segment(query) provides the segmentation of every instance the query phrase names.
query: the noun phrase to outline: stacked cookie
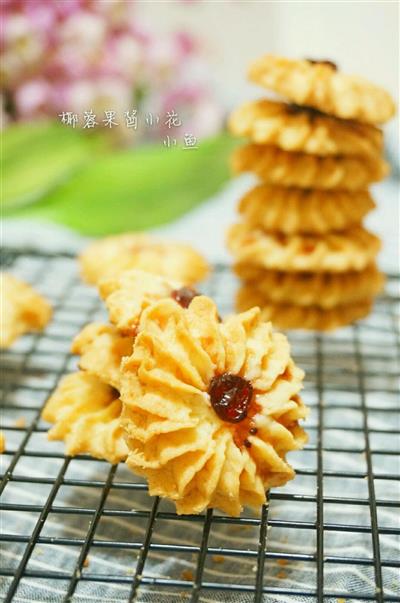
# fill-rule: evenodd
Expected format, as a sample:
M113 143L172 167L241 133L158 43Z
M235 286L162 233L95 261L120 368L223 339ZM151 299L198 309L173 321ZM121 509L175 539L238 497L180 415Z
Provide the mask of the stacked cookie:
M368 314L374 297L381 291L384 278L374 263L380 247L380 240L362 226L362 219L376 206L368 191L369 185L388 175L389 167L382 157L383 133L376 125L387 121L395 112L393 101L386 92L360 78L343 74L330 61L290 60L268 55L254 62L248 71L251 80L287 98L289 102L264 99L244 104L232 113L228 124L233 134L248 137L251 141L238 149L233 154L233 168L236 173L253 172L260 182L240 200L238 209L242 219L228 231L228 246L235 258L235 271L243 281L237 301L240 310L257 305L262 307L264 316L284 328L330 329L347 324Z
M257 508L266 501L266 490L273 486L282 485L294 477L294 471L286 459L286 453L304 447L307 437L299 422L307 416L307 410L299 395L304 374L291 358L289 343L284 335L274 332L270 323L264 321L258 308L221 320L214 301L190 288L155 273L159 256L155 254L153 263L147 265L150 272L130 268L108 274L96 282L108 312L110 323L90 323L74 339L72 351L80 356L78 372L64 377L46 404L41 417L53 424L48 438L65 440L67 454L86 454L115 463L123 460L131 470L147 479L150 493L173 500L178 513L197 513L216 507L231 515L238 515L245 504ZM97 258L116 252L116 240L97 244ZM87 252L84 256L86 275L95 280L95 271L89 271ZM114 269L124 254L121 248L121 254L115 253ZM173 248L164 250L171 260ZM196 275L186 266L195 281Z

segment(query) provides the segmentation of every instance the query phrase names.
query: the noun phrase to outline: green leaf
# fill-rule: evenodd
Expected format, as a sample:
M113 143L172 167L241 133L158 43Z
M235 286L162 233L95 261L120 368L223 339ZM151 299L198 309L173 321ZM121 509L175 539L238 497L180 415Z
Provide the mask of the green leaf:
M166 149L160 145L143 147L137 150L119 151L109 155L100 157L77 172L67 181L45 196L37 203L21 210L16 214L25 217L38 217L52 220L70 227L86 235L102 235L130 230L139 230L163 224L181 215L216 192L229 177L229 154L236 143L227 134L201 142L198 149Z
M94 138L76 130L65 127L55 122L36 122L34 123L20 123L9 126L2 134L1 170L3 183L2 192L3 211L7 212L24 205L35 202L68 178L78 168L90 159L94 146Z

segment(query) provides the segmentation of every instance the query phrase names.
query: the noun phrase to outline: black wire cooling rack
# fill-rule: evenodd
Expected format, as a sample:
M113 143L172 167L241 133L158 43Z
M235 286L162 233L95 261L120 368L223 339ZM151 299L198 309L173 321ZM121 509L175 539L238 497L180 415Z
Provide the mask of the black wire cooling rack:
M396 313L398 306L398 278L389 276L387 294L378 300L373 314L367 320L329 335L298 332L290 334L295 361L307 371L304 399L312 409L307 428L311 438L305 450L290 455L298 477L284 488L270 492L269 504L257 514L246 513L240 518L231 518L211 511L199 516L177 516L169 503L148 496L145 484L122 465L114 466L83 456L72 458L63 456L63 443L46 441L47 426L40 418L41 408L63 373L76 369L76 360L68 354L71 339L86 322L105 316L96 292L80 283L73 254L51 254L5 249L2 265L33 285L53 302L54 319L43 334L25 336L2 355L3 430L7 447L2 457L1 595L4 601L89 601L232 602L302 602L399 601L399 424L397 389L399 346ZM203 290L215 298L222 314L231 310L235 281L227 267L218 266Z

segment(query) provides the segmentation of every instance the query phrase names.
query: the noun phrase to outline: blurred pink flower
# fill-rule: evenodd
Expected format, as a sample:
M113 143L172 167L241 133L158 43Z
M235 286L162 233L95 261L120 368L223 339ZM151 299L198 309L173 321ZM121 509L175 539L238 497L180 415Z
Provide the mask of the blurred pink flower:
M57 13L54 7L54 3L48 2L35 3L35 2L26 3L25 10L25 14L29 19L34 29L43 33L45 36L46 32L51 32L52 28L56 26L57 17Z
M1 76L3 85L6 84L14 85L19 79L30 75L35 69L39 69L40 64L45 54L46 46L42 37L32 26L28 18L22 14L11 14L3 16L1 60Z
M107 32L107 23L104 17L91 12L83 10L72 14L62 20L58 27L58 45L65 48L70 55L71 62L80 54L89 62L95 60L102 48L106 40Z
M181 31L175 34L175 40L178 47L183 57L190 54L194 53L197 47L196 42L192 36L185 32Z
M97 114L100 122L104 117L104 111L109 110L114 110L122 117L125 110L130 107L131 97L131 91L130 86L119 78L103 76L96 79L88 80L78 80L65 87L63 91L63 104L58 106L60 111L65 110L66 106L70 112L72 111L82 115L84 111L92 109Z
M16 91L15 96L15 103L18 113L21 117L28 118L41 116L45 116L48 112L51 105L51 98L52 94L51 85L45 80L41 80L40 79L24 82Z
M145 66L145 58L143 45L136 40L132 35L125 33L109 38L104 51L104 56L98 67L99 71L103 74L113 74L127 80L133 85L143 77L143 73Z
M126 2L126 0L103 0L97 3L95 7L96 12L105 16L108 21L114 26L118 26L122 23L126 23L127 18L132 14L133 2Z
M165 38L156 37L148 47L147 58L149 65L149 73L154 80L156 85L162 85L167 80L176 77L176 70L179 65L181 58L180 50L174 38L171 37Z
M201 132L201 136L207 136L216 132L220 126L223 118L223 114L222 110L212 97L209 92L200 86L195 86L186 85L174 89L168 92L162 99L162 103L159 109L163 114L174 109L179 115L182 122L182 129L186 133L195 134ZM167 126L163 124L163 133L167 133Z
M172 108L179 112L186 129L192 129L194 135L203 136L215 132L221 125L221 112L212 93L207 67L200 55L200 45L191 35L183 31L165 35L155 35L143 26L135 13L135 3L122 0L2 0L3 26L0 36L0 71L5 106L8 112L7 119L31 119L44 116L55 117L62 111L82 112L91 109L99 114L100 124L105 110L119 111L121 121L126 110L135 108L142 113L157 111L163 114ZM142 129L141 135L153 136L163 134L164 120L160 114L160 126L150 131Z

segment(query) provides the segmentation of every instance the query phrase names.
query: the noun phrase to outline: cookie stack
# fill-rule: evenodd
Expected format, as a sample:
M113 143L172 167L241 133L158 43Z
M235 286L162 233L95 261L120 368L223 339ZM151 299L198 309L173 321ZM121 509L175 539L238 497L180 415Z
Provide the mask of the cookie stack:
M240 200L238 209L242 220L228 231L228 246L235 258L235 271L243 282L236 301L241 310L257 305L262 307L264 316L283 328L305 328L325 330L347 324L368 314L374 297L381 291L384 280L375 263L381 241L362 226L362 219L376 206L368 191L369 185L384 178L389 173L389 167L382 157L383 135L377 126L391 118L395 111L394 103L388 93L360 78L343 74L330 61L292 60L267 55L251 64L249 72L250 80L286 98L288 102L263 99L246 103L233 112L229 121L230 130L235 135L248 137L250 142L234 151L232 163L235 173L253 172L260 182Z

